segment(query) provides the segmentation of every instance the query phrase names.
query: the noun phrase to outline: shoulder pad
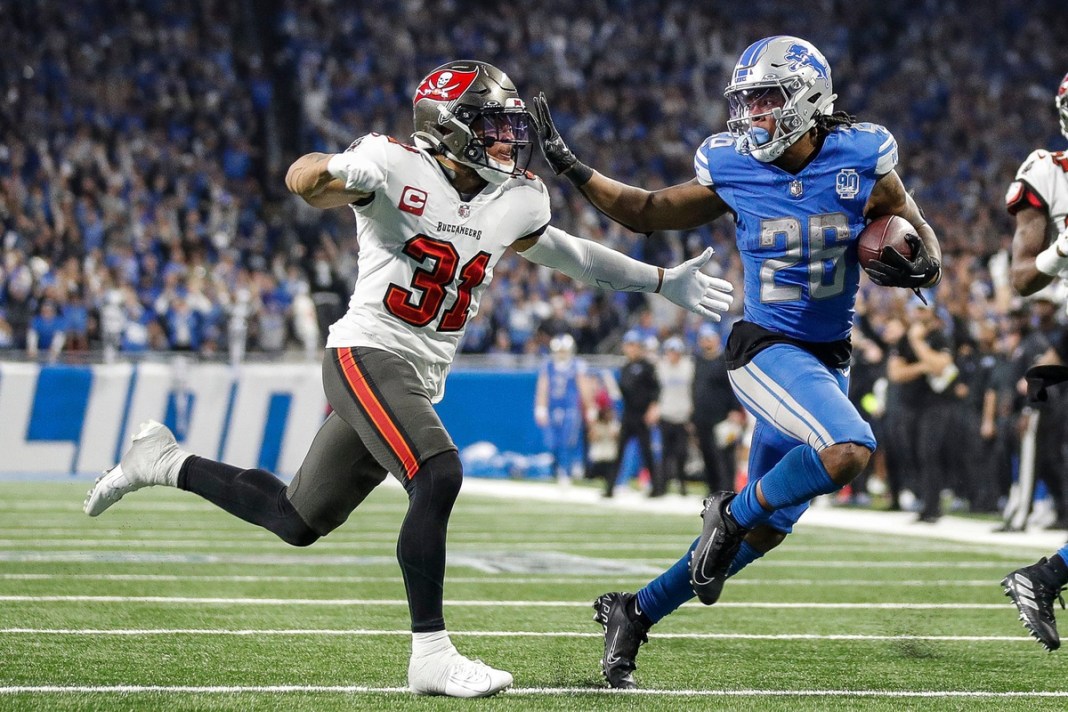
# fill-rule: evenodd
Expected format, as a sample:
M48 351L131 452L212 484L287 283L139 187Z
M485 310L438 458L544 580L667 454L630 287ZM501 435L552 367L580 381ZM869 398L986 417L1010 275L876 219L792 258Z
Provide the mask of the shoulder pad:
M716 185L713 176L715 172L715 164L738 155L735 149L736 139L728 132L721 132L707 137L698 148L695 154L694 163L695 174L701 184L709 186ZM724 152L729 149L730 155Z
M848 151L852 151L861 164L867 164L876 176L883 176L893 171L897 164L897 141L892 133L884 126L867 122L860 122L847 126L837 126L834 130L845 140Z

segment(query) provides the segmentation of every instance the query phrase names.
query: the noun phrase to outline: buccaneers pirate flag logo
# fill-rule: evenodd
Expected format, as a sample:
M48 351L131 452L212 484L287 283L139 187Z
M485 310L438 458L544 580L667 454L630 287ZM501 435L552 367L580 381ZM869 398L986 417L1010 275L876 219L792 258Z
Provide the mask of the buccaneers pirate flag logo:
M415 92L414 102L426 99L445 102L455 100L465 92L477 76L479 70L467 71L458 71L446 69L434 72L426 77Z

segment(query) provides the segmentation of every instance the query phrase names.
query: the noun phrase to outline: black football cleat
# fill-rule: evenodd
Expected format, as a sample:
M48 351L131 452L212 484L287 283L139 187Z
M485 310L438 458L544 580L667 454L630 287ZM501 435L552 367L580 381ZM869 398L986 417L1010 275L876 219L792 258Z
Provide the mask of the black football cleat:
M1061 647L1054 614L1053 603L1055 599L1059 600L1061 607L1065 609L1065 602L1061 594L1064 589L1056 585L1051 585L1045 567L1048 559L1042 558L1035 564L1015 570L1001 581L1006 596L1010 598L1020 613L1019 617L1026 629L1050 652Z
M712 494L704 500L704 508L701 515L704 520L702 533L691 556L690 565L690 582L695 594L704 605L712 605L718 600L727 577L728 570L748 530L740 526L726 509L737 493L724 491Z
M593 620L604 627L605 650L601 661L603 675L611 687L617 689L636 689L637 686L632 674L636 668L635 660L640 646L648 641L646 627L639 622L632 621L625 610L635 594L615 592L604 594L597 598L593 605L595 612Z

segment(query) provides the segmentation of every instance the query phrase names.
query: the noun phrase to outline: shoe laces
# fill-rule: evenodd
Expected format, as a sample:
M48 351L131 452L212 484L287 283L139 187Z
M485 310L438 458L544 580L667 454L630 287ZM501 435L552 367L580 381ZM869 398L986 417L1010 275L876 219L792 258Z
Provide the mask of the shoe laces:
M450 676L457 682L468 683L478 682L489 676L488 666L479 659L468 659L466 657L455 666Z
M1063 593L1068 588L1056 585L1050 586L1043 579L1036 577L1032 577L1034 582L1040 590L1039 593L1048 595L1048 601L1045 602L1047 605L1042 607L1042 612L1047 613L1052 620L1053 617L1053 602L1055 598L1058 601L1062 610L1066 610L1066 605Z

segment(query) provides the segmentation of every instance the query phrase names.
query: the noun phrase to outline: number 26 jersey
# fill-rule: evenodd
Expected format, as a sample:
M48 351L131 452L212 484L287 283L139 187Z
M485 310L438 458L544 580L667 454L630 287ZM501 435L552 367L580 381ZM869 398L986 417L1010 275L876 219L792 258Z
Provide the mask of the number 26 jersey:
M493 268L513 241L544 229L550 219L549 198L545 185L533 175L509 179L499 186L490 185L465 202L448 180L437 160L428 153L383 135L368 134L348 147L381 168L387 181L371 198L351 205L356 215L359 244L357 281L345 315L331 326L326 347L366 346L394 352L413 364L432 402L438 402L444 394L444 382L469 319L477 313L482 294L492 278Z
M866 223L863 212L876 181L894 168L898 159L897 142L883 126L862 122L849 126L839 126L828 132L817 154L798 173L789 173L776 166L736 152L734 138L726 132L708 137L695 153L695 171L699 183L712 187L736 216L736 241L744 266L744 319L765 328L807 342L828 342L846 339L850 333L855 299L860 280L855 240Z

